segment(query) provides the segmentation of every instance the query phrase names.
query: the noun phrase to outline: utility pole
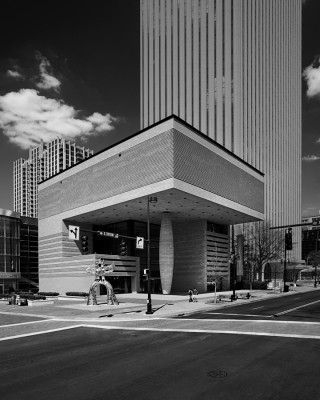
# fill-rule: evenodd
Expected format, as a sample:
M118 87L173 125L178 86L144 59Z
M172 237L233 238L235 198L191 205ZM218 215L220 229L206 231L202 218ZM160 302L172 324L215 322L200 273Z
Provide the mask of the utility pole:
M284 292L287 292L286 277L286 272L287 254L287 250L292 250L292 228L290 227L286 230L285 231L285 243L284 262L284 269L283 276L284 288Z
M317 285L317 263L315 263L315 275L314 286L316 289ZM316 254L318 251L318 247L319 233L319 229L317 229L316 232L317 232L316 237Z

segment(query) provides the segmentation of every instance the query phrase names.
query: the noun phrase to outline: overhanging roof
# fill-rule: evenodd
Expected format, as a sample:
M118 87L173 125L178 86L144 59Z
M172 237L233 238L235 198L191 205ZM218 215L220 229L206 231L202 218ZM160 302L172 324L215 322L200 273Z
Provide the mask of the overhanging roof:
M159 224L162 212L171 212L173 220L206 219L217 223L230 225L263 219L264 178L261 173L216 143L175 117L171 117L112 147L39 185L39 220L59 214L59 218L94 224L106 224L122 220L146 220L147 196L155 196L158 200L156 204L150 206L150 221Z

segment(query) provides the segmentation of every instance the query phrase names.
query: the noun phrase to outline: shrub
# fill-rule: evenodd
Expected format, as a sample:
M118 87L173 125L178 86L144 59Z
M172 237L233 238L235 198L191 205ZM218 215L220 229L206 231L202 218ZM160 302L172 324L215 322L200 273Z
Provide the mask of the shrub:
M47 296L59 296L59 293L57 292L39 292L38 295Z
M87 297L88 295L88 293L84 292L66 292L66 296L74 296L83 297Z
M258 281L253 281L252 285L252 289L255 290L267 290L267 282L265 281L260 281L256 280Z
M257 280L252 282L252 289L255 290L266 290L268 282L266 281L261 281ZM238 290L246 290L250 289L250 282L246 280L242 280L244 281L236 282L236 286L235 289Z
M21 296L19 297L22 298L30 300L45 300L46 298L45 296L41 295L34 294L28 293L19 293L21 294L17 293Z

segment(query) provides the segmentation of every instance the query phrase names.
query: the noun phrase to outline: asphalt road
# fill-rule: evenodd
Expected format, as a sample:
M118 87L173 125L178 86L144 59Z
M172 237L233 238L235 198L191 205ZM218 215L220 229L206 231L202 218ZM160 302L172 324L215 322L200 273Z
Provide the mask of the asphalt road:
M40 321L44 319L44 318L39 317L35 316L34 317L21 315L16 315L0 313L0 327L3 326L15 324L22 324L35 321Z
M258 301L240 305L235 302L234 305L212 312L202 312L190 315L189 318L218 319L227 317L237 319L255 319L259 318L264 319L271 319L276 318L280 320L307 321L320 322L320 292L316 290L314 291L285 295L280 297L265 299ZM185 315L183 318L187 318Z
M0 342L0 388L1 400L31 399L52 400L76 399L81 400L103 399L158 400L221 399L225 400L260 399L273 399L307 400L319 398L318 372L320 367L320 340L314 340L236 335L197 333L107 330L92 328L77 328L68 330L4 342Z

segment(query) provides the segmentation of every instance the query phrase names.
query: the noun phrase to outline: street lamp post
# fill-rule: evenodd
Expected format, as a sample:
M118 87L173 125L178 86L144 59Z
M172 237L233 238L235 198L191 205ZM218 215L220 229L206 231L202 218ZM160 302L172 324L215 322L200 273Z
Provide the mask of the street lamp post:
M153 314L151 296L151 289L150 258L150 203L151 203L155 204L157 201L157 197L149 197L148 195L147 202L147 286L148 294L147 309L146 314Z
M236 256L232 251L230 258L230 272L232 283L232 288L233 294L232 292L231 299L232 301L236 300L235 285L236 287Z
M236 284L236 259L235 250L234 231L234 227L232 224L232 231L231 229L232 239L232 250L230 260L230 275L232 278L232 288L233 292L231 296L231 300L233 301L236 300L235 286Z
M315 267L315 274L314 287L317 288L317 262L316 260ZM318 245L319 235L319 231L317 228L316 235L316 255L318 251Z

